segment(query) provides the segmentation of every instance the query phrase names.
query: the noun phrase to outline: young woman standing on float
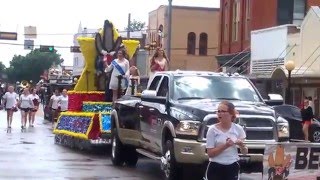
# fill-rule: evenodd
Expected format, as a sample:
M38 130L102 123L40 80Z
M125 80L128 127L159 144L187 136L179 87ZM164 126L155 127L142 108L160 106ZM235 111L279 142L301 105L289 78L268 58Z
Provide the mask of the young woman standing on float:
M128 87L129 67L129 61L124 57L125 53L125 50L122 49L117 52L117 59L114 59L111 63L110 65L107 65L106 72L108 72L112 71L110 79L109 88L112 89L113 97L112 101L114 102L119 98L118 95L118 88L123 91L124 90ZM119 76L122 77L121 79L120 88L118 85L118 78Z
M159 48L158 47L155 53L151 59L150 65L151 75L150 77L152 77L155 72L160 71L164 71L168 70L169 61L163 49Z
M3 99L2 104L3 102L2 107L4 107L7 112L7 125L8 129L11 129L12 120L13 116L13 112L17 111L17 105L19 96L18 95L15 91L14 93L14 88L13 86L9 86L7 91L2 98Z
M239 175L240 167L238 162L239 158L237 145L240 149L241 153L246 154L248 150L243 141L245 140L246 136L245 132L241 126L234 123L237 113L233 104L227 101L223 101L219 104L217 114L219 122L215 124L210 127L207 133L207 142L206 147L209 158L209 162L206 173L206 180L239 180Z

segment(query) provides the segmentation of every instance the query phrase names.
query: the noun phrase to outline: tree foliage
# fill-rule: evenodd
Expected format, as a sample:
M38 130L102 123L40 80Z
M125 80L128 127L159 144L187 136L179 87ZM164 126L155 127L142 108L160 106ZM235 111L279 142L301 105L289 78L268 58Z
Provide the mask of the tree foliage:
M146 23L144 22L139 21L135 20L134 20L130 23L129 27L126 28L126 31L131 31L129 32L138 31L144 30L142 29L144 28Z
M51 53L45 52L40 52L39 49L35 49L25 56L17 55L16 54L10 62L10 66L6 69L8 77L9 82L13 83L17 81L27 80L28 81L32 80L33 82L37 82L40 80L40 76L43 72L45 70L49 69L54 63L57 64L61 64L62 60L61 55L56 53L56 52Z
M6 66L0 61L0 74L1 74L5 73Z

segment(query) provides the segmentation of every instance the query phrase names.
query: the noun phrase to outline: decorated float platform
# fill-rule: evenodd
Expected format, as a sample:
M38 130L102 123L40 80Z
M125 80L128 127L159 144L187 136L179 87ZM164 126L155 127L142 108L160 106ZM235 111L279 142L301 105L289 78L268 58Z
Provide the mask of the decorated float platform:
M112 110L112 102L105 102L106 96L105 91L98 91L99 87L96 87L96 60L99 53L97 50L97 38L87 37L79 37L78 40L82 54L83 54L85 62L85 66L81 75L73 91L68 91L69 102L68 105L68 111L61 113L55 126L53 132L55 135L55 143L79 149L90 149L95 146L106 145L111 143L111 119L110 114ZM122 43L125 47L130 58L131 58L139 45L139 41L131 40L123 40ZM113 37L111 40L117 42L118 39L121 39L118 32L111 25ZM110 28L111 23L106 20L104 28ZM103 30L96 34L103 38ZM109 32L104 34L110 34Z

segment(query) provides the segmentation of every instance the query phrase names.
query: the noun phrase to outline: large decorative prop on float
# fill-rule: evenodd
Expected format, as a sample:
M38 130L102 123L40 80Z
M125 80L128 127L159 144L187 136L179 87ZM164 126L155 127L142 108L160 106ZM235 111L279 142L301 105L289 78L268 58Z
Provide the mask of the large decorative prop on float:
M104 24L104 29L97 33L95 38L89 37L79 37L78 39L85 62L85 66L81 75L73 91L68 91L69 101L68 112L61 113L54 131L56 135L55 139L56 143L78 148L82 149L87 148L94 144L101 144L110 143L110 130L111 126L110 117L110 113L112 109L112 102L104 102L106 95L101 86L105 87L107 85L98 85L101 83L96 83L100 79L103 72L103 59L101 56L107 56L107 62L113 60L112 54L123 44L125 47L129 57L131 59L139 45L139 41L131 40L126 40L122 41L120 35L113 26L107 19Z

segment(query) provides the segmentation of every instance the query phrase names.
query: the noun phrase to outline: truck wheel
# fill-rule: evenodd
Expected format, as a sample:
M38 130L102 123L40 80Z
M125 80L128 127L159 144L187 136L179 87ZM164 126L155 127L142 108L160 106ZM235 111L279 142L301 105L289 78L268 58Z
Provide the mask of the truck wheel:
M112 144L111 153L111 158L113 165L118 166L122 166L124 163L124 158L126 154L125 153L124 148L120 140L119 140L116 128L112 131L112 135L111 146Z
M320 143L320 128L311 128L311 133L309 133L309 138L311 142L313 142Z
M132 167L136 166L136 165L138 161L138 153L137 153L135 148L133 147L126 147L125 150L126 154L125 158L125 162L127 166Z
M174 154L174 149L172 140L167 140L165 146L165 150L164 154L161 158L161 168L164 172L165 178L167 180L174 180L181 179L182 174L182 170L178 163L176 162Z

